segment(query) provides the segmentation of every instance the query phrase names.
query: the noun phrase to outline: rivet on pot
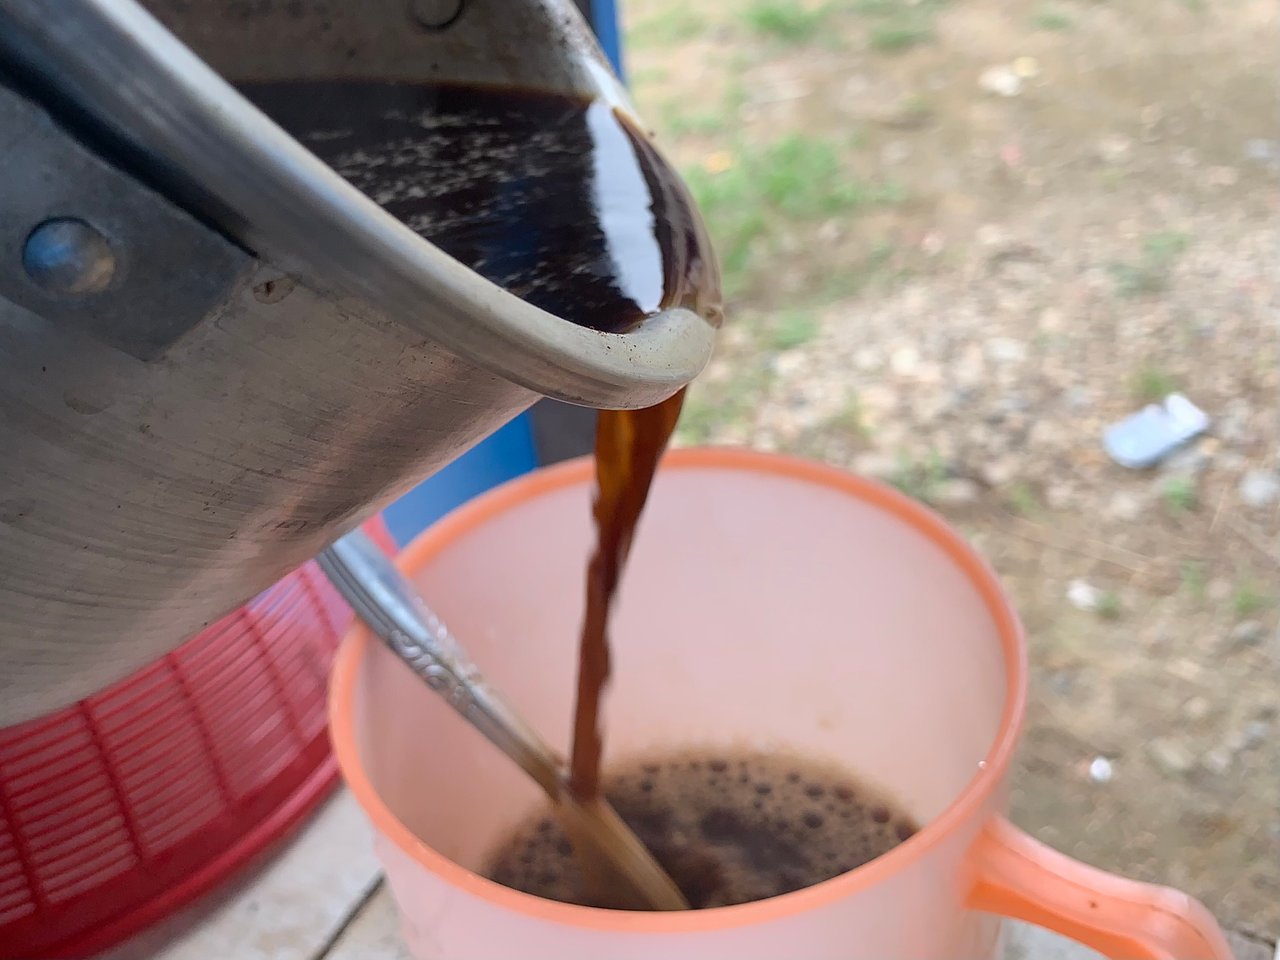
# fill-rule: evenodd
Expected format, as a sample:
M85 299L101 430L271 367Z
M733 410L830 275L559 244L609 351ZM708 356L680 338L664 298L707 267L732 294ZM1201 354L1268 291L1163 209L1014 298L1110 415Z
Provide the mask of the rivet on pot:
M23 265L30 279L47 293L57 295L79 295L100 292L109 286L115 274L116 258L109 242L98 230L82 220L74 218L55 218L40 223L29 235L23 248Z
M410 0L409 9L412 17L421 27L431 30L441 30L447 28L462 14L465 0Z

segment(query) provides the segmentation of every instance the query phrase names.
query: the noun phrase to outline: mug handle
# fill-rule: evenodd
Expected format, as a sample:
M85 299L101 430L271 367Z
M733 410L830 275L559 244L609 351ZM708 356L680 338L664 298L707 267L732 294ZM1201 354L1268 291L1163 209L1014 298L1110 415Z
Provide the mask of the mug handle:
M1214 916L1198 900L1173 889L1125 879L1081 863L1039 842L1000 816L989 821L971 850L969 862L974 874L966 905L972 909L1022 920L1067 936L1114 960L1233 960L1233 954Z

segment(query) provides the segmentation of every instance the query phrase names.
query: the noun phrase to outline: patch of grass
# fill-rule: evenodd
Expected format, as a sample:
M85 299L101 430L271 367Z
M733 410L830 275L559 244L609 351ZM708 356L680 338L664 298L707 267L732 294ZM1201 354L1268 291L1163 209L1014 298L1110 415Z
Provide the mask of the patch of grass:
M876 18L887 18L907 16L914 14L933 14L947 5L948 0L835 0L841 8L850 9L864 16Z
M1164 482L1162 490L1162 497L1167 510L1172 514L1178 515L1192 512L1196 508L1198 501L1197 489L1194 478L1184 475L1170 477Z
M1115 166L1104 168L1098 175L1099 181L1103 187L1108 190L1113 190L1130 178L1129 171L1121 167Z
M848 6L853 10L865 16L878 17L889 16L897 14L903 10L905 5L903 0L854 0Z
M1063 31L1071 29L1074 25L1074 20L1062 10L1049 6L1039 8L1033 13L1030 19L1031 26L1035 29L1049 31Z
M1170 373L1155 366L1143 366L1134 377L1133 390L1134 396L1137 401L1146 404L1159 402L1171 393L1175 392L1179 389L1178 380Z
M828 216L859 207L900 203L905 197L905 191L895 183L867 184L848 174L843 168L839 152L832 142L798 134L791 134L775 142L763 151L754 165L762 195L781 213L791 217L810 218Z
M890 484L906 495L922 502L928 502L947 477L946 465L941 456L934 450L922 461L918 462L905 456L900 458L897 470L889 480Z
M1108 269L1117 293L1122 297L1129 299L1153 295L1165 291L1168 286L1168 275L1167 270L1155 268L1144 260L1137 262L1116 262L1109 265Z
M753 32L787 43L796 44L808 42L818 35L826 20L829 12L829 5L808 6L798 0L755 0L742 13L743 20Z
M1118 620L1123 612L1123 608L1119 594L1114 591L1109 590L1102 593L1099 597L1096 612L1099 617L1106 620Z
M649 85L663 83L671 77L670 70L664 65L653 64L629 69L629 83L635 88L642 88Z
M865 418L865 412L860 401L856 395L850 395L844 402L840 410L827 421L825 425L827 429L844 434L857 436L865 439L871 437L872 431Z
M872 26L869 36L869 43L873 50L892 53L901 52L929 41L933 39L934 33L932 23L924 17L907 17Z
M831 143L800 134L790 134L766 149L753 164L763 198L784 215L795 217L816 217L828 212L826 205L833 202L837 210L854 202L854 196L844 196L851 188L841 175L839 159L835 147Z
M906 130L918 130L929 124L935 115L935 109L928 99L921 95L913 93L905 96L899 100L889 115L882 119L881 123L892 128Z
M791 309L778 312L769 334L769 344L775 351L783 351L793 349L803 345L813 339L819 331L820 327L816 316L809 311L798 309Z
M766 209L757 199L757 190L742 166L736 165L724 171L713 173L702 167L690 168L685 174L685 179L707 223L720 263L725 296L732 297L741 291L749 280L756 249L762 242L767 229Z
M721 421L721 417L714 404L709 403L696 396L691 395L684 404L676 431L676 438L683 443L691 445L703 445L710 442Z
M855 0L850 6L857 13L877 21L871 27L868 40L872 49L888 53L901 52L933 39L934 35L933 22L934 14L945 4L945 0Z
M1254 615L1271 606L1273 601L1272 597L1266 593L1250 579L1246 579L1238 585L1231 598L1232 610L1237 619L1244 619Z
M723 109L702 110L690 113L685 112L675 104L668 104L660 113L662 129L674 136L683 136L687 135L713 137L724 132L733 118L733 113Z
M1168 289L1174 264L1190 245L1191 237L1185 233L1166 231L1149 235L1144 239L1139 257L1134 261L1114 262L1108 266L1117 294L1125 298L1134 298L1161 293Z
M788 443L787 447L791 452L818 460L832 460L833 446L842 453L859 446L872 435L872 429L865 419L863 409L856 395L848 395L837 411L814 424Z
M726 297L733 297L747 285L758 253L767 249L769 236L775 226L785 226L785 221L803 224L861 208L898 202L904 195L901 188L893 184L864 182L846 171L836 143L796 134L763 146L739 142L713 170L702 164L685 170L685 179L705 218L721 262Z
M898 249L889 241L881 240L874 245L865 260L865 265L868 269L877 270L887 265L892 259Z
M695 383L690 391L677 426L677 438L684 444L705 444L714 440L720 431L749 419L760 406L767 391L772 377L765 364L742 363L738 368L741 372L730 380L710 386Z
M673 7L629 26L626 31L626 38L629 43L641 46L667 46L697 38L709 29L710 23L696 5L682 5Z
M732 215L719 219L722 225L727 218L731 224L721 232L716 226L711 228L720 262L724 297L732 298L740 294L756 278L754 266L758 251L763 248L767 225L764 217L756 211L745 211L740 215ZM718 239L723 236L728 240Z
M872 283L890 283L908 275L910 271L901 266L891 269L897 249L891 243L881 242L875 245L866 256L828 273L815 289L812 302L823 305L852 297L862 292Z
M1207 594L1207 578L1204 566L1200 561L1184 561L1180 568L1181 587L1196 601L1203 601Z
M1169 263L1181 255L1189 248L1192 239L1190 235L1183 232L1171 231L1165 231L1148 235L1143 241L1143 255L1158 262Z
M814 298L815 302L825 304L850 298L862 292L877 273L880 266L870 260L857 264L851 264L834 270L822 279Z
M701 445L709 442L720 423L721 417L716 405L705 400L700 395L691 392L683 406L676 430L677 439L687 444Z
M1017 514L1024 517L1030 517L1040 512L1041 504L1034 490L1024 482L1018 482L1013 485L1009 491L1008 500L1010 508Z

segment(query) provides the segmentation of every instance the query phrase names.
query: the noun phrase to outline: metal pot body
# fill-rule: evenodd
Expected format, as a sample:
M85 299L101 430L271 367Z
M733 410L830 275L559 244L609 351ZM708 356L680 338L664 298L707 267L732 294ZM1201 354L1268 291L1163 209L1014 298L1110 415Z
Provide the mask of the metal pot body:
M0 208L0 670L0 727L75 701L143 666L245 601L545 395L594 406L638 406L661 399L692 378L709 354L710 336L692 316L661 315L633 335L600 334L562 322L500 291L423 241L312 158L221 82L210 63L232 79L337 75L339 60L356 76L382 61L394 78L451 73L467 80L505 80L599 93L601 63L572 3L501 0L460 5L456 22L433 21L433 3L155 3L157 20L127 0L86 0L75 12L46 23L38 0L16 0L0 15L7 83L0 87ZM283 46L301 51L289 68L275 55Z

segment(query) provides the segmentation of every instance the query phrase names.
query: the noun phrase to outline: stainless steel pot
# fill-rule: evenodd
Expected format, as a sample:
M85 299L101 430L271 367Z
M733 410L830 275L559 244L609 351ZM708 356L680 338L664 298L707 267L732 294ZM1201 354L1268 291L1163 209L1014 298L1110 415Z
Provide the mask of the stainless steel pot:
M357 77L494 82L625 100L572 3L547 0L155 0L148 11L128 0L80 0L51 8L42 0L5 0L0 15L0 452L0 727L75 701L145 664L262 589L544 395L595 407L638 407L658 401L689 381L709 358L713 331L688 311L668 311L626 335L601 334L559 320L494 287L417 236L326 167L236 93L231 81Z

